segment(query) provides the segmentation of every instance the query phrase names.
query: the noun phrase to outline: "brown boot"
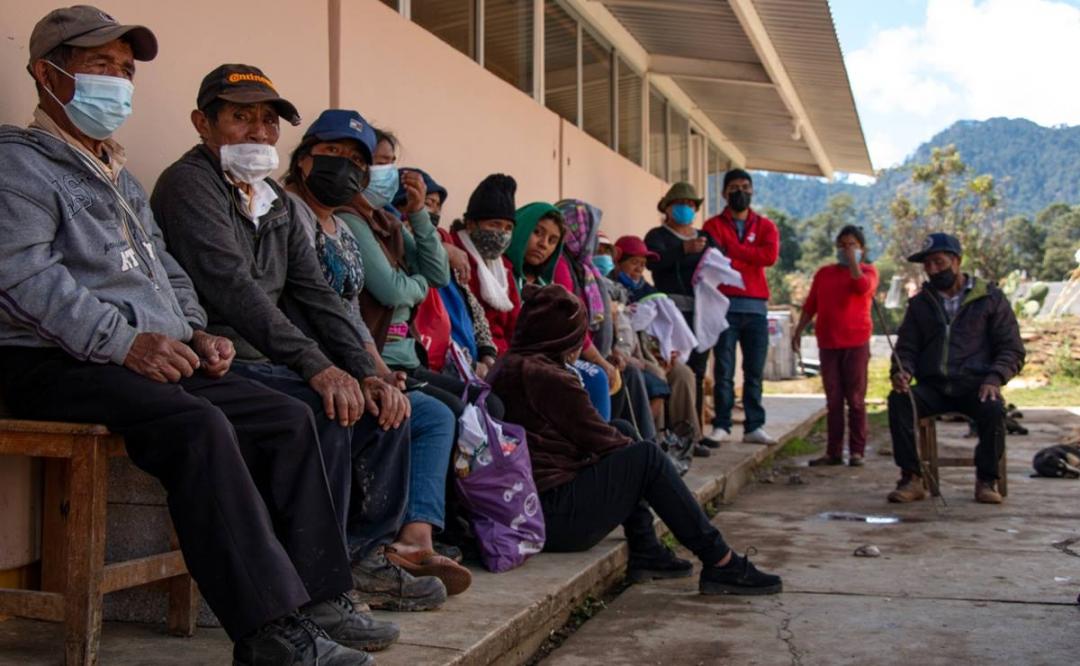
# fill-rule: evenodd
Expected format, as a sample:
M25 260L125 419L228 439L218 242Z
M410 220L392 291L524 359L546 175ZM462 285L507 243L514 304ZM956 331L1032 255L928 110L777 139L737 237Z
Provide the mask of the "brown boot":
M910 472L904 471L900 480L897 484L897 488L887 496L888 501L894 503L907 503L922 500L926 498L927 492L922 477Z
M987 481L977 480L975 487L975 500L980 503L993 504L1000 504L1004 501L1001 495L996 489L996 481Z

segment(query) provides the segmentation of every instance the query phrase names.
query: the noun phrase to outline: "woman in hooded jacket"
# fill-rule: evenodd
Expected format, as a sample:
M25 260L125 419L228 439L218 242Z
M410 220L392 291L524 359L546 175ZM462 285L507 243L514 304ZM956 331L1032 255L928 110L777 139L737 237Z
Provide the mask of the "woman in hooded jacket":
M699 558L704 566L698 588L704 594L764 594L781 592L781 578L759 571L746 556L738 556L724 541L663 451L651 441L634 441L603 420L591 405L577 375L569 367L581 352L589 320L586 306L559 284L540 288L529 286L511 345L490 374L492 387L507 406L507 419L526 428L530 456L546 524L546 550L558 552L583 551L597 544L617 526L622 524L630 550L628 577L631 581L691 576L692 564L678 558L660 543L653 526L652 508L671 529L677 539Z

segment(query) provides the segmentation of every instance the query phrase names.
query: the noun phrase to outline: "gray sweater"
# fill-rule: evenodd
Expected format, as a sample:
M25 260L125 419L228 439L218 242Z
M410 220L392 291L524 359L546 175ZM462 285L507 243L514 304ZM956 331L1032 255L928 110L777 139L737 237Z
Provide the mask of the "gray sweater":
M115 185L139 220L125 223L125 214L109 182L91 169L65 141L44 131L2 126L0 134L0 346L59 347L78 360L122 364L138 332L157 332L185 342L206 324L206 314L199 305L190 279L166 250L142 186L125 170Z
M206 146L195 146L162 173L151 196L151 206L163 230L169 248L190 275L209 316L208 331L231 338L236 348L238 360L265 361L287 366L306 380L335 363L359 379L375 374L374 361L362 345L357 332L339 298L324 279L315 250L308 241L292 202L278 184L266 179L278 196L271 209L259 219L257 228L244 214L238 189L225 179L216 156Z

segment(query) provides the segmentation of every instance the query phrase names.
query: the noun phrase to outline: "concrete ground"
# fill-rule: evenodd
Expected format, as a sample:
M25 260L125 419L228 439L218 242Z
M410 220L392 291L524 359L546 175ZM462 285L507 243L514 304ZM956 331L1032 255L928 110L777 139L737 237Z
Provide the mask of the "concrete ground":
M474 586L464 594L450 599L441 611L425 613L382 613L378 616L400 623L403 639L387 651L375 654L379 666L462 664L518 664L526 662L552 630L562 626L571 610L589 595L599 593L619 577L626 560L625 542L620 531L585 553L540 554L515 571L495 575L474 567ZM229 664L231 645L221 629L200 628L192 639L168 637L162 625L109 622L104 625L100 662L103 666ZM734 496L769 449L758 445L729 444L708 459L696 459L685 480L701 500ZM0 622L0 666L59 664L62 658L63 637L60 625L16 619ZM824 400L820 397L765 396L771 434L784 440L804 431L823 414Z
M1010 496L1001 507L973 503L973 469L944 469L942 486L949 508L940 510L929 500L909 505L889 505L884 500L897 475L891 459L870 451L867 467L791 468L747 490L714 518L732 544L741 549L754 545L761 553L753 558L758 567L784 575L785 593L768 597L703 597L697 594L697 577L634 586L610 603L542 663L556 666L595 664L1003 664L1076 664L1080 650L1080 481L1029 478L1031 455L1080 423L1080 411L1025 410L1030 436L1008 438ZM965 427L940 423L939 434L950 448L971 450L973 440L959 438ZM829 512L899 518L893 525L830 518ZM883 555L876 559L853 557L854 550L865 543L877 546ZM885 444L879 432L870 446Z

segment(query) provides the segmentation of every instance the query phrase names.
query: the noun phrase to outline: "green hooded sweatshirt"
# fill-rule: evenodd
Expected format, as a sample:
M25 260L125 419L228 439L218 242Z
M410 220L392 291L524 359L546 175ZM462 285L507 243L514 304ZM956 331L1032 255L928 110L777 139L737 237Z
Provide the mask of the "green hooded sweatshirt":
M526 250L530 239L541 218L551 214L561 219L562 215L556 207L548 203L542 202L533 202L521 208L516 211L516 219L510 245L504 254L510 261L513 267L514 275L519 292L526 282L524 270ZM551 284L558 259L562 255L563 243L562 239L549 259L537 273L539 286L545 286Z

